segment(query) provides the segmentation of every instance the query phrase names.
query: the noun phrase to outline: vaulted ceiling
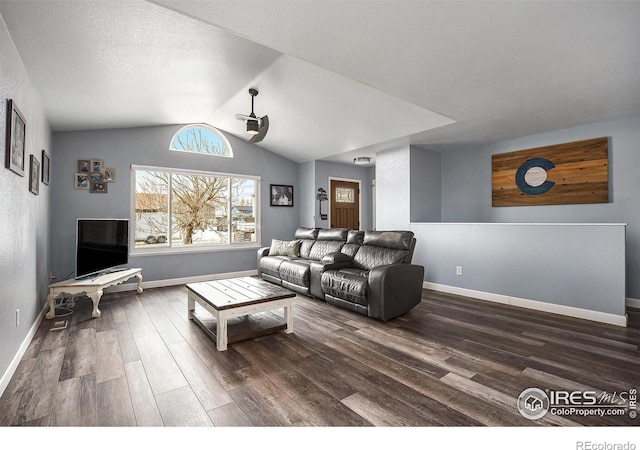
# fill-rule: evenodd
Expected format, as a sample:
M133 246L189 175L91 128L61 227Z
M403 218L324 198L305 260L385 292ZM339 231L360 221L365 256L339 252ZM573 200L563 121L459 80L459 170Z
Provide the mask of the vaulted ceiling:
M244 124L233 117L238 113L248 114L252 108L248 88L260 90L255 100L256 115L269 115L270 127L267 137L257 145L298 162L320 159L349 163L356 156L370 155L393 146L413 144L439 151L472 147L492 142L640 114L640 2L594 1L509 2L387 1L215 1L157 0L143 1L0 1L0 12L22 58L54 131L82 130L205 122L246 140Z

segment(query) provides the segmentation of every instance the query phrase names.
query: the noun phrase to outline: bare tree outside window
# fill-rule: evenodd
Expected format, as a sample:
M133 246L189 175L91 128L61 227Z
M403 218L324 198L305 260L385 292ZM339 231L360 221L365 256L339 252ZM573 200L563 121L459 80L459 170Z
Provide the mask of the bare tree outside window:
M255 241L255 180L249 179L153 171L136 171L136 237L140 245L168 246L170 237L172 246L198 244L224 244L240 242Z
M210 231L216 233L218 237L226 241L227 231L225 227L228 215L229 193L229 178L208 177L196 175L174 175L172 182L172 221L174 229L181 237L183 244L192 244L194 236L197 231L205 232Z
M149 245L156 244L164 246L168 245L168 236L170 235L169 224L169 173L160 172L135 171L136 181L135 208L136 215L135 219L136 229L136 241L141 241Z
M205 154L224 157L232 157L230 147L226 139L216 130L208 126L189 126L180 130L173 138L170 145L171 150Z

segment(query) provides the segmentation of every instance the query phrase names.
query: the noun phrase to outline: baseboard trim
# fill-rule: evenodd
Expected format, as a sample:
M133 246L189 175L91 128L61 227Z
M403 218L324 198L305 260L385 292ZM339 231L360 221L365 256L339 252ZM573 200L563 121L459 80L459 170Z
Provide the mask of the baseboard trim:
M618 315L579 308L508 296L500 294L491 293L424 281L422 286L426 289L458 295L504 304L535 310L604 323L623 327L627 327L628 315ZM628 306L629 301L634 299L625 299Z
M11 379L15 373L22 358L26 352L31 342L43 319L47 308L46 303L30 329L29 332L23 341L13 359L0 379L0 397L3 395Z
M626 306L629 307L640 309L640 299L630 298L626 298Z
M144 272L143 275L142 289L173 286L191 283L210 281L222 279L257 275L257 270L249 270L247 271L243 271L224 273L187 277L148 281L144 281ZM126 283L110 287L106 291L107 293L129 291L136 290L137 286L137 283Z

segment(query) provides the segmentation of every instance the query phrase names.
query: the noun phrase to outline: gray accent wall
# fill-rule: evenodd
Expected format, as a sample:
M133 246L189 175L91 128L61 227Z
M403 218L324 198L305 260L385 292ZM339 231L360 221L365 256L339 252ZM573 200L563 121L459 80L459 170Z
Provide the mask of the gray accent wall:
M321 187L329 193L329 178L352 180L360 181L361 185L360 200L361 204L360 229L365 230L372 228L372 185L374 169L372 168L353 165L335 163L323 161L315 161L315 179L316 183L314 193ZM330 227L328 220L321 220L318 211L318 202L315 201L316 208L315 219L315 227L328 228ZM323 204L323 212L328 213L328 201Z
M640 299L640 193L638 171L640 167L640 117L632 117L609 122L600 123L506 141L467 151L442 152L442 222L542 223L626 223L626 295L630 298ZM604 136L609 137L609 203L601 204L506 207L491 207L491 155L525 149Z
M441 214L442 207L441 182L441 153L414 146L410 146L410 218L411 222L440 222L442 217Z
M31 153L42 163L41 153L43 149L49 153L53 167L57 163L55 152L51 146L51 131L39 98L3 21L0 16L0 146L3 166L0 170L0 191L2 198L0 206L0 287L0 362L0 376L8 369L44 307L46 301L50 260L50 193L59 180L52 178L49 186L40 183L38 196L29 192L29 165ZM5 167L7 99L13 99L24 117L26 123L25 176L19 176ZM20 324L16 325L16 309L20 310Z
M425 266L425 281L476 291L623 316L625 312L625 225L616 224L537 224L413 223L408 226L418 236L413 262ZM456 275L456 266L462 267L462 275Z
M75 267L75 231L77 218L129 218L131 207L131 164L260 176L262 244L270 245L272 239L291 239L299 222L298 202L296 198L298 182L298 164L258 147L226 134L234 153L234 158L223 158L206 155L168 151L170 140L183 125L157 127L54 133L53 144L57 157L53 177L58 181L52 192L53 211L52 216L52 271L61 278L73 276ZM170 280L180 278L252 270L256 270L256 247L238 250L208 251L185 254L130 256L128 266L142 268L144 281ZM73 179L79 159L102 159L106 166L116 168L116 183L110 183L108 194L96 194L74 189ZM270 207L269 202L269 184L285 184L294 186L294 207Z
M300 196L298 196L300 207L300 226L326 228L330 226L328 220L322 220L320 214L319 203L316 197L318 188L323 188L329 196L329 178L353 180L360 181L361 187L360 197L361 205L360 230L373 229L372 210L373 212L372 187L375 171L375 167L364 167L318 160L299 164L299 170ZM322 206L323 214L329 214L329 202L325 201Z
M318 215L318 202L312 200L316 198L317 188L315 188L315 161L310 161L299 165L299 187L297 199L300 206L299 209L300 214L299 219L299 226L303 227L312 228L316 226L316 215ZM328 202L323 202L325 210Z
M432 170L431 153L424 157L417 157L418 148L408 146L377 153L376 160L377 203L376 218L379 229L409 229L414 231L418 240L414 261L425 266L425 281L473 291L484 292L619 315L624 315L625 298L640 298L640 196L637 184L637 170L640 166L640 117L633 117L497 143L472 150L448 151L441 154L441 221L412 220L418 217L417 211L426 210L424 199L413 189L428 189L420 177ZM491 207L491 155L500 153L592 138L609 136L610 204L509 207ZM463 266L463 275L456 276L456 265ZM583 224L619 224L601 226Z

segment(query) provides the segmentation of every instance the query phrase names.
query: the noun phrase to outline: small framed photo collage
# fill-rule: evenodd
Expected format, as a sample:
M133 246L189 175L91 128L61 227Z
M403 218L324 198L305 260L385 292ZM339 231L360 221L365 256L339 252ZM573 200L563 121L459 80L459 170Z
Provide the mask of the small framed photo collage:
M92 159L78 160L77 172L75 174L75 189L82 190L87 190L91 193L108 193L108 184L115 182L115 169L104 167L104 160Z

